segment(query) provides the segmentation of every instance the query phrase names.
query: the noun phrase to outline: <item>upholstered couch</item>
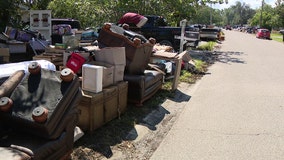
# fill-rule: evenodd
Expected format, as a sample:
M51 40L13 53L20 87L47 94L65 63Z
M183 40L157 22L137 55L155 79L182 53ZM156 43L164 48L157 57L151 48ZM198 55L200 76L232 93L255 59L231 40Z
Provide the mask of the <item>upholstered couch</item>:
M74 138L74 130L78 121L78 111L77 106L81 97L81 91L79 85L79 80L76 75L71 82L63 82L60 77L60 72L46 69L44 68L44 64L41 64L42 67L39 75L26 72L22 70L17 71L7 77L0 78L0 98L7 97L13 102L11 108L7 110L2 109L5 105L3 98L0 104L0 159L15 160L24 160L28 159L39 160L45 159L46 160L63 159L69 156L69 158L73 148ZM48 111L48 115L46 121L40 122L33 118L34 114L34 110L39 106L43 106ZM5 67L8 71L10 65ZM18 66L27 65L22 63Z

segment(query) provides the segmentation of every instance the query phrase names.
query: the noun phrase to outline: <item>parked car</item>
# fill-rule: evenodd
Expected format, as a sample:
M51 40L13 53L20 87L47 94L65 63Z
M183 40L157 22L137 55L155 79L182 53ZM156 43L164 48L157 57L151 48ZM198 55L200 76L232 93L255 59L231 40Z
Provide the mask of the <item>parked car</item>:
M230 25L226 25L225 28L227 30L232 30L232 27Z
M270 31L267 29L258 29L256 33L256 38L260 38L271 39L270 36Z

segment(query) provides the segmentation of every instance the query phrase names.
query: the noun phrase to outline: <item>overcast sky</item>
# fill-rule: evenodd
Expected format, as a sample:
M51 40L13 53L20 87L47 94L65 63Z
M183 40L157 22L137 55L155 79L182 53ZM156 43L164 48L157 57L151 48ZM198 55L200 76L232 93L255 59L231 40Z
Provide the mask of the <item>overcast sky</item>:
M261 7L261 4L262 0L228 0L228 4L220 4L222 5L218 4L212 5L213 8L220 9L228 8L233 5L235 5L237 1L241 2L242 3L248 4L252 9L256 9ZM275 5L275 1L277 0L265 0L263 1L267 4L270 4L273 8Z

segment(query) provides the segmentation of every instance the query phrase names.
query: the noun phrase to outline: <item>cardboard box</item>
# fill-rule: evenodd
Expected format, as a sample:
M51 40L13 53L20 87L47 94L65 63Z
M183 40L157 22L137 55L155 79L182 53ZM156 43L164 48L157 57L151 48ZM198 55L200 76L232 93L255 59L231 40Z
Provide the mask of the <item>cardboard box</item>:
M117 86L111 86L103 89L104 101L104 121L105 123L110 121L114 119L115 118L117 118L118 114L118 90Z
M115 65L114 68L114 79L113 77L114 82L112 83L116 84L118 82L123 81L124 73L125 69L125 65Z
M84 64L82 67L82 89L88 91L96 93L101 92L103 87L102 88L103 74L103 68L102 66L98 66L89 64Z
M99 66L102 66L103 68L103 79L102 77L103 88L107 87L114 84L114 66L103 62L93 61L89 62L86 63L88 64Z
M0 48L0 64L3 63L9 63L9 58L10 60L9 56L10 58L9 49L10 48Z
M122 81L117 84L118 90L118 115L119 113L118 117L119 116L122 114L126 112L127 108L127 104L128 88L128 82L126 81Z
M125 51L125 47L107 47L100 49L96 50L95 55L96 62L97 61L99 61L114 65L126 65L126 58Z
M86 91L82 90L82 95L83 95L80 102L78 106L79 112L79 119L78 126L84 131L88 131L92 132L96 129L104 125L104 102L103 94L102 92L98 93L93 93Z

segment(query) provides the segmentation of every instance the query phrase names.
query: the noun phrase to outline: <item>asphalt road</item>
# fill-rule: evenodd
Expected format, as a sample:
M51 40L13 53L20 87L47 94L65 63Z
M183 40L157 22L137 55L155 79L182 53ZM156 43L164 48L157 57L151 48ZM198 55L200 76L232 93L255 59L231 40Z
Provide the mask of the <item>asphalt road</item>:
M270 40L257 39L255 36L235 31L225 31L226 40L221 45L221 59L210 67L208 72L193 88L190 93L191 98L178 119L166 137L152 156L151 160L284 160L284 44Z

